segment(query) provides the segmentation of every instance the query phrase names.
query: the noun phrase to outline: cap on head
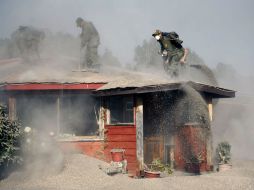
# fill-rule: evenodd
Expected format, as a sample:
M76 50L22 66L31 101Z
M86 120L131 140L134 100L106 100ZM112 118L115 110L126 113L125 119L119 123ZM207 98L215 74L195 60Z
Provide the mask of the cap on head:
M160 35L162 32L161 31L157 29L152 35L154 38L156 35Z

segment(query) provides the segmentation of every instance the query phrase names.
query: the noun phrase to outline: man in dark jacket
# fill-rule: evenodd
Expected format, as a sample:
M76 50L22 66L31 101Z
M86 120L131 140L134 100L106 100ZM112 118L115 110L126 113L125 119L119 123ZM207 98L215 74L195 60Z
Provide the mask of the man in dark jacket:
M161 52L162 54L164 50L168 52L170 56L172 56L173 57L175 61L179 62L184 63L186 62L187 50L188 49L183 48L181 44L182 44L183 41L179 39L179 37L177 33L175 32L168 32L170 33L164 32L159 31L161 30L156 30L154 34L151 35L160 43L161 48Z
M15 31L12 33L11 37L14 42L19 50L22 57L25 61L30 62L40 58L39 49L41 42L45 37L45 33L42 31L30 26L19 26L19 28Z
M175 32L162 32L159 30L157 30L151 35L160 43L161 49L160 53L162 54L164 61L164 68L167 72L169 69L173 70L177 70L175 69L179 68L179 63L181 63L181 65L185 65L183 64L186 63L186 58L188 51L187 49L183 48L181 44L182 44L183 41L179 39L179 37L177 33ZM177 71L173 71L173 76L174 75L179 75L175 73L174 72L179 72Z
M82 31L80 35L81 41L81 56L82 56L81 60L81 64L82 68L90 68L94 67L95 64L98 64L98 47L100 43L100 38L98 32L94 26L92 22L90 22L86 21L79 17L76 20L77 27L79 27L83 30Z

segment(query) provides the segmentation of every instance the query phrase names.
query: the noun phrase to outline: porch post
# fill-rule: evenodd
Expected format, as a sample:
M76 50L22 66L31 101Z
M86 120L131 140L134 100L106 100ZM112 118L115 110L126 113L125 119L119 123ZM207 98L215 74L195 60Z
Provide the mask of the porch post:
M135 111L136 117L136 151L138 166L139 171L142 171L144 168L144 160L143 143L143 99L141 97L137 97L136 102L136 113Z
M9 109L9 117L11 121L12 119L12 121L16 119L16 98L11 96L10 96L8 100L9 107L8 105Z
M60 100L60 96L57 96L56 103L57 118L57 122L56 120L57 124L57 135L61 134L60 133L60 108L61 110L60 105L61 107L60 103L61 105Z
M212 141L212 135L211 131L209 131L207 139L207 165L211 167L207 170L211 170L213 166L212 155L213 150ZM208 108L209 116L211 123L213 120L213 107L212 100L211 96L208 100Z
M105 130L104 132L105 117L105 111L106 111L105 107L104 98L102 97L100 97L100 103L99 116L98 121L99 119L98 123L99 121L98 125L99 123L99 135L101 139L104 139L104 134Z
M212 98L209 98L207 103L208 105L208 109L210 121L213 121L213 109Z

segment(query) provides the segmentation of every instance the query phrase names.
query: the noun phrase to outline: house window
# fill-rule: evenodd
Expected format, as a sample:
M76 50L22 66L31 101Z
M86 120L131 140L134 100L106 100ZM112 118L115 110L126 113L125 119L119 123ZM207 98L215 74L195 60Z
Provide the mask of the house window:
M133 107L133 97L131 96L111 96L110 98L109 96L109 101L110 119L110 124L132 124L134 121L133 114L134 116Z
M60 131L61 135L65 136L69 134L69 135L76 136L96 136L97 134L98 127L96 115L97 105L95 99L89 95L73 95L71 96L65 96L61 97L60 116Z
M53 132L61 137L83 136L96 136L99 134L97 132L99 128L98 123L98 114L99 104L97 100L90 95L82 94L74 94L72 95L68 94L64 94L59 97L52 95L37 95L17 96L17 115L23 126L28 126L34 128L38 131Z
M38 95L38 96L34 95L30 95L24 96L26 95L22 96L18 96L16 101L17 103L16 107L17 111L17 117L20 122L21 122L22 126L28 126L38 131L51 132L57 133L58 129L57 128L57 115L56 102L56 98L53 96L46 95L42 96Z

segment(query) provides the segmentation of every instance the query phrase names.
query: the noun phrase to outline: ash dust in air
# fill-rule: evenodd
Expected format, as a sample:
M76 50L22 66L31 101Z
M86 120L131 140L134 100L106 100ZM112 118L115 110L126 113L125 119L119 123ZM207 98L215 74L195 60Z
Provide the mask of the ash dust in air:
M213 133L214 145L218 142L224 140L228 140L232 145L232 150L233 158L238 159L254 159L254 154L251 150L254 145L253 137L254 133L252 113L254 112L253 103L254 89L252 86L253 76L248 76L238 73L236 69L230 64L216 63L213 68L209 68L196 52L190 50L190 54L187 58L187 64L197 65L194 67L188 67L185 73L178 78L172 78L163 72L161 57L157 54L157 50L153 48L147 49L140 53L146 58L143 60L135 60L133 64L127 64L130 60L119 59L109 47L112 47L110 43L114 44L119 43L112 37L111 41L107 39L103 40L99 52L101 68L101 73L109 74L113 71L121 73L134 75L139 74L145 78L149 75L155 75L159 78L166 79L171 82L190 80L197 82L234 89L238 91L236 99L216 101L214 103L215 114L213 123L209 121L209 116L207 107L205 101L201 95L189 86L182 86L182 94L179 94L180 100L174 101L171 96L164 92L159 92L160 96L155 96L151 98L155 102L160 102L156 98L162 99L164 105L158 104L154 107L156 113L156 109L164 109L169 111L163 114L175 113L174 117L164 116L165 120L161 121L164 126L168 125L172 122L198 122L210 127ZM44 22L43 27L48 26L50 29L40 28L39 23L35 24L45 35L39 46L40 58L33 62L26 62L22 67L26 67L26 71L19 81L29 80L29 77L40 76L47 77L51 69L56 76L64 76L68 71L77 69L80 62L80 40L78 36L64 31L58 32L52 32L50 28L52 23L48 25ZM30 127L36 126L38 132L42 127L48 133L44 135L39 135L37 139L48 139L46 136L51 132L57 133L59 130L55 123L58 116L53 113L57 103L55 99L47 98L29 98L29 100L21 95L18 106L23 110L23 115L32 114L29 121L26 121ZM85 100L77 97L74 103L72 98L62 96L66 104L63 108L63 112L68 112L68 107L73 103L75 107L75 111L71 110L71 118L63 118L61 130L68 130L66 126L73 126L72 131L64 131L63 133L70 134L73 132L79 133L83 132L96 135L96 130L80 129L79 126L84 124L77 119L80 115L85 116L85 124L97 126L93 119L91 122L91 117L79 105L85 105L84 107L93 109L91 105L92 100L88 97ZM8 37L1 39L0 54L1 59L8 59L20 57L20 52L11 39L11 33ZM53 156L57 158L55 166L59 170L64 167L63 163L64 159L60 156ZM30 168L32 177L34 172L44 170L43 165L39 164ZM101 28L106 26L99 22L97 17L96 20L98 24L99 34ZM72 21L70 18L67 22L75 28L74 17ZM58 154L58 149L54 149L49 143L52 152ZM147 63L152 60L155 64L149 67ZM26 21L24 25L32 25L35 23ZM4 71L8 71L8 65L3 65ZM124 35L120 44L124 44L125 40ZM8 75L9 73L4 72L0 75ZM144 45L140 43L139 48ZM185 112L177 111L179 110L185 110ZM61 21L61 26L65 21ZM30 109L34 111L28 113ZM16 71L19 72L18 66ZM32 152L28 154L36 154Z

